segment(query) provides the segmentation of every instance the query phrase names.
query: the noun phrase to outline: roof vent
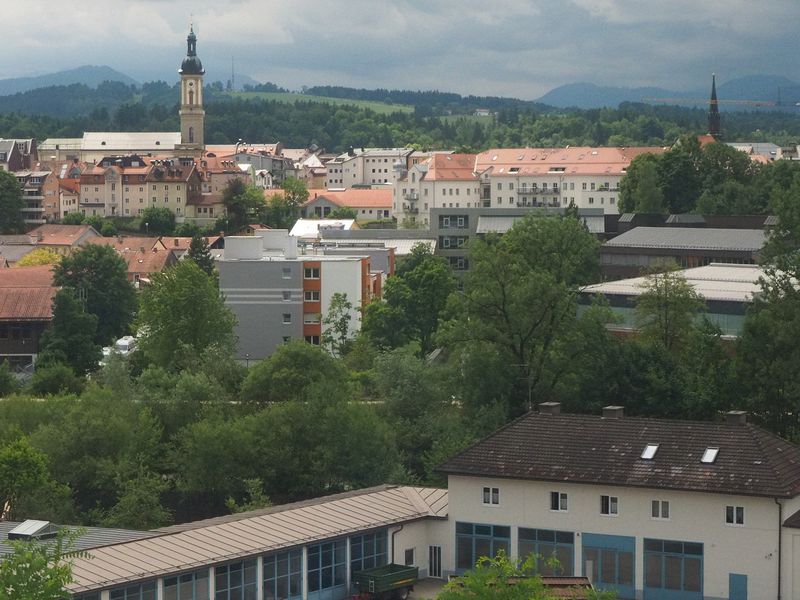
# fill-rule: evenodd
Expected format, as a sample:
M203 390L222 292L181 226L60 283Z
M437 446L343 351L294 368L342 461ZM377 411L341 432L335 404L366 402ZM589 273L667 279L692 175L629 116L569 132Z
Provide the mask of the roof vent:
M9 531L7 536L9 540L22 540L26 541L51 538L56 536L58 532L58 526L48 521L30 520L26 520Z
M540 413L545 414L557 415L561 414L561 402L543 402L538 405L539 411Z
M624 415L624 408L625 407L621 406L612 405L610 406L603 407L603 418L622 418Z
M643 451L642 450L641 459L648 460L652 460L654 457L659 447L660 444L648 443Z
M714 463L717 457L719 451L719 447L708 447L704 452L701 458L701 463L710 464Z
M747 424L747 412L740 410L731 410L726 413L726 422L729 424Z

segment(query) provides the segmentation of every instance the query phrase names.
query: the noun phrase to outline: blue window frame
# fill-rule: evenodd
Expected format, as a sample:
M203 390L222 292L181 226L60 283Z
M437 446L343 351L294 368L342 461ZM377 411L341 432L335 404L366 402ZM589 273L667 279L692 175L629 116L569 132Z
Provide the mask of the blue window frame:
M510 551L510 527L506 526L479 524L456 522L456 569L461 571L472 569L479 558L484 556L495 557L500 550L505 551L508 555Z
M209 600L209 576L208 569L204 569L193 572L164 578L163 591L163 600Z
M143 583L135 584L110 590L109 596L110 600L156 600L156 581L150 581Z
M350 537L350 552L351 574L362 570L384 565L388 563L387 540L387 530L383 530L373 533Z
M257 591L256 572L256 559L250 559L218 566L215 570L215 600L256 600Z
M574 532L524 528L518 528L518 557L525 560L531 553L537 555L537 572L543 575L557 575L572 576L574 572ZM554 564L553 558L558 562Z
M657 600L688 600L703 599L703 543L666 540L644 539L644 576L645 598Z
M296 549L263 557L263 600L285 600L302 598L302 549Z
M600 589L615 592L618 599L630 599L635 598L635 537L583 533L582 539L583 557L583 574L589 577L595 586Z
M346 566L346 540L342 539L307 547L307 574L308 596L309 600L337 600L347 596Z

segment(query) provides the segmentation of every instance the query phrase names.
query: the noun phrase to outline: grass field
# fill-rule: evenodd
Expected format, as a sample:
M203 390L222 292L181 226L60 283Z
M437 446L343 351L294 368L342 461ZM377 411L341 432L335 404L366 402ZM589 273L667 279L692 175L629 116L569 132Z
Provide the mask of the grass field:
M409 105L391 104L378 102L318 96L286 92L234 92L229 93L232 97L246 99L260 99L294 103L299 101L318 102L339 105L353 106L361 108L369 109L377 113L386 114L398 112L413 112L413 107Z

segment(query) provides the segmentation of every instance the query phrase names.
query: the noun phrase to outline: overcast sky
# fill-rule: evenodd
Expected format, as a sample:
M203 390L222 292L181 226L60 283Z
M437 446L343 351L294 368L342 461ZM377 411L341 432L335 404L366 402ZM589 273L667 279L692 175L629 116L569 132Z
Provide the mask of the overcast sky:
M721 82L748 74L778 74L800 82L800 0L419 0L118 0L100 1L3 0L4 59L0 65L0 78L37 75L88 64L108 65L141 81L160 79L173 81L183 56L189 21L193 20L198 37L198 51L209 81L229 79L233 56L236 72L293 89L306 85L332 84L371 88L432 89L482 95L500 95L534 99L560 84L581 82L632 87L655 85L677 90L706 89L712 70Z

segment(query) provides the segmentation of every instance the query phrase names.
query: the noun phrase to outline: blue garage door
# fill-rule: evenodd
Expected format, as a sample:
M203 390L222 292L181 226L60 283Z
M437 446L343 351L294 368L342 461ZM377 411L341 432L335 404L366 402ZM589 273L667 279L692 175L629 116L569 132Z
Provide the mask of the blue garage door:
M635 599L635 579L634 575L635 555L635 537L583 533L582 537L583 569L583 574L589 577L596 588L606 591L614 591L618 599Z
M668 540L644 539L644 600L703 600L703 543Z
M747 575L730 573L729 576L729 600L747 600Z

